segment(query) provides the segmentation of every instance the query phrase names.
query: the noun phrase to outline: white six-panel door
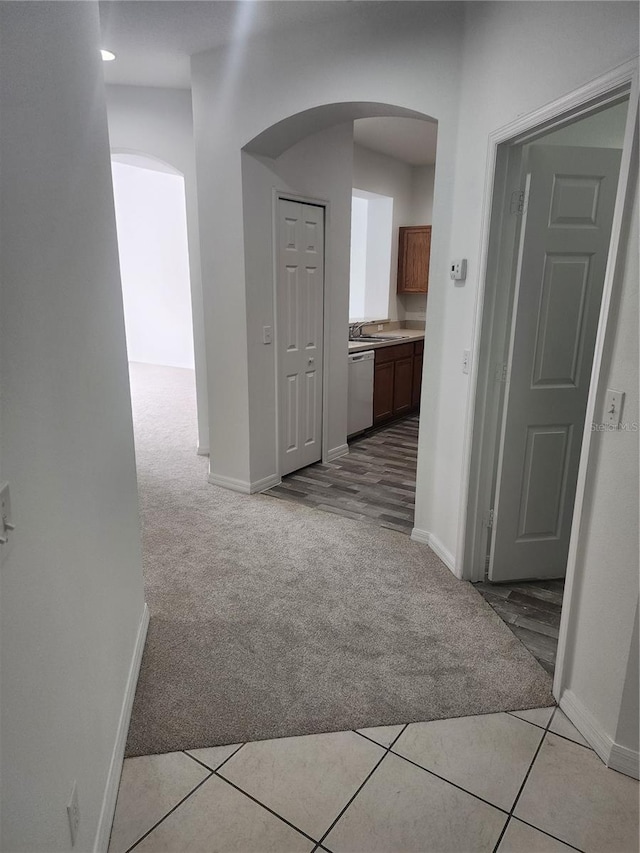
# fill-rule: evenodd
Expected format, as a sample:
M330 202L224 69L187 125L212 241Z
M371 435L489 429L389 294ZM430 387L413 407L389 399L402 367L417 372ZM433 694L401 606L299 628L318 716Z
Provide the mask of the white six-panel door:
M280 199L278 205L277 306L278 405L279 439L279 474L284 475L320 460L322 455L323 314L324 292L324 207Z
M565 574L583 428L620 163L620 152L616 150L533 145L527 163L527 200L522 225L504 412L499 455L489 571L489 580L498 581L561 577Z

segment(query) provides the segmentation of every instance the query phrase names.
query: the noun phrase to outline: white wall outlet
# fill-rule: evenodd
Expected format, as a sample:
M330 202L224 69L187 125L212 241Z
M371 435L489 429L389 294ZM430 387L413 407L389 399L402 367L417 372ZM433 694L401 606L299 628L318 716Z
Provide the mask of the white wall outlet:
M621 421L621 415L625 393L611 389L607 389L605 405L605 421L609 426L618 427Z
M272 343L272 326L263 326L263 341L264 345Z
M67 812L69 823L72 847L75 845L79 829L80 819L80 815L77 790L77 782L74 780L70 799L67 805Z
M465 259L452 260L450 266L450 276L452 280L461 281L466 279L467 269L467 260Z
M7 559L13 544L15 524L13 523L9 485L6 481L0 484L0 563Z
M463 351L462 366L462 370L463 374L469 374L470 370L471 356L471 352L468 348Z
M378 324L377 327L377 331L383 331L384 329L384 324Z

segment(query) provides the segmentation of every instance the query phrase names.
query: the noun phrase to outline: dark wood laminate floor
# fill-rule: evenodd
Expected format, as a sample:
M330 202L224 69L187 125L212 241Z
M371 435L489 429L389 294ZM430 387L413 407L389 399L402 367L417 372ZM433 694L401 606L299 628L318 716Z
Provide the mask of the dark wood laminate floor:
M553 675L555 664L562 602L564 587L564 579L550 581L535 581L507 584L475 583L475 587L501 618L547 671Z
M349 454L330 463L317 463L286 476L280 485L268 490L265 494L300 503L322 510L357 519L410 534L414 523L415 488L418 435L418 415L413 415L351 441Z

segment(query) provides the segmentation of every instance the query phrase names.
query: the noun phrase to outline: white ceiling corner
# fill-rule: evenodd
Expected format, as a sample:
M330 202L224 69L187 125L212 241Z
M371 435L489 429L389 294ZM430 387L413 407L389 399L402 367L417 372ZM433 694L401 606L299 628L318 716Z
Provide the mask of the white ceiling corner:
M358 119L354 123L354 142L361 146L394 158L413 166L434 165L436 157L437 122L409 118L387 117Z

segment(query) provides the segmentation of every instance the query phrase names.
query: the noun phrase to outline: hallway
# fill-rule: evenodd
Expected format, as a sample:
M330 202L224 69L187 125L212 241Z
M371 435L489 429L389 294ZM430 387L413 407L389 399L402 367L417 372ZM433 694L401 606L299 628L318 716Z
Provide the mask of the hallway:
M127 754L131 756L280 737L528 707L551 701L549 678L470 585L456 579L429 547L402 533L264 495L243 495L207 483L207 460L195 454L195 398L192 371L132 363L131 380L143 538L145 590L151 618L128 737Z
M118 799L109 852L186 853L216 849L224 853L334 853L427 850L471 853L590 850L633 853L637 837L637 782L607 769L543 689L539 708L505 713L504 685L520 686L537 671L547 685L548 678L469 585L455 580L426 547L399 533L262 496L237 495L205 483L206 461L196 455L192 372L131 364L132 389L144 539L145 577L151 622L129 740ZM464 710L484 682L495 704L476 714ZM338 725L359 716L386 723L372 727ZM405 701L419 683L427 684L412 713ZM428 633L440 619L454 630L446 637ZM435 695L445 702L437 715L427 710ZM351 649L344 624L360 634ZM387 619L398 625L399 635L383 627ZM379 666L391 652L393 670ZM402 649L413 634L416 648ZM433 661L440 665L425 681ZM452 693L443 694L450 676Z

